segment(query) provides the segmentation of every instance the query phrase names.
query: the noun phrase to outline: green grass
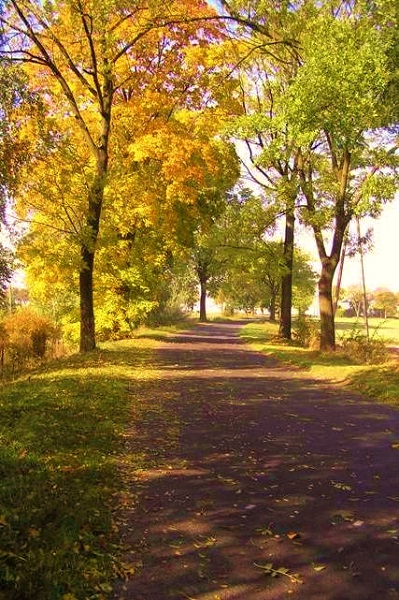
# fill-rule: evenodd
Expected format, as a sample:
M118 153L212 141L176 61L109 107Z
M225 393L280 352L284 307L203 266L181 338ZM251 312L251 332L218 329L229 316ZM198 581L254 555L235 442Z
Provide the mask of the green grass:
M394 345L399 345L399 319L389 318L390 319L373 318L369 318L369 332L371 337L377 336L386 340ZM365 333L366 330L364 321L362 318L358 319L354 318L342 318L344 317L336 319L336 331L338 340L342 334L349 333L355 326L361 331Z
M122 474L118 464L123 442L122 434L129 419L132 397L129 388L132 380L143 380L151 367L155 341L143 339L109 344L87 356L77 355L34 373L29 377L4 386L0 392L0 600L7 600L99 600L108 597L116 566L113 556L119 552L113 536L112 511L116 495L123 487Z
M339 351L335 353L323 353L319 351L301 348L291 343L285 343L278 339L278 325L268 322L254 322L244 326L241 336L256 349L277 358L285 364L292 367L300 369L302 373L314 378L330 381L360 392L378 401L386 402L399 407L399 367L396 357L390 357L386 363L378 365L360 365ZM370 322L370 336L374 334L386 339L391 345L399 345L399 320L392 319L384 322L376 319ZM356 320L343 319L337 321L337 339L341 332L351 332Z

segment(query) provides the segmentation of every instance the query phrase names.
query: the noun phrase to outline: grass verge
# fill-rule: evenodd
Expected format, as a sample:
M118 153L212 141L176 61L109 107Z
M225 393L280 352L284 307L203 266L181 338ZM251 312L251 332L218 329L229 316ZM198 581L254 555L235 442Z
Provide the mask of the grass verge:
M299 347L292 344L285 343L278 339L278 325L268 322L253 322L244 326L240 335L257 350L278 358L282 363L292 367L296 367L313 378L330 381L358 391L376 400L399 406L399 369L397 357L390 358L386 363L379 365L363 365L355 364L351 359L339 352L333 353L324 353ZM390 335L394 331L391 326Z
M118 464L123 442L123 434L132 402L129 390L132 381L147 377L152 367L156 341L144 338L109 344L86 356L76 355L35 372L29 376L0 388L0 600L102 600L109 597L116 567L114 557L119 551L114 538L112 512L115 497L124 485Z

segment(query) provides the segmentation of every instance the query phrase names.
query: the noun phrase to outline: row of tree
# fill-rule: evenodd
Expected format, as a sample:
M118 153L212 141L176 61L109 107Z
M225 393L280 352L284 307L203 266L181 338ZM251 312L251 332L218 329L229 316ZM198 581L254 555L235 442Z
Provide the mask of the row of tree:
M341 310L349 316L353 315L357 317L368 315L383 318L388 318L397 317L399 308L399 292L394 292L385 288L378 288L364 294L364 290L362 286L358 285L352 285L341 291L342 295Z
M294 261L296 221L312 229L320 261L319 290L322 350L335 348L333 281L350 224L365 215L378 216L384 203L393 199L397 185L397 153L399 26L396 0L315 1L221 0L217 8L201 0L150 1L133 0L5 0L0 10L1 187L4 207L11 197L19 241L18 254L24 265L31 298L71 324L80 323L80 351L92 350L96 343L95 317L104 335L128 333L142 318L155 317L192 289L191 267L201 283L203 303L208 285L215 286L228 303L267 306L272 313L280 301L280 335L291 338L291 310L298 281L312 281L313 274L298 250ZM283 247L271 239L277 222L283 220ZM241 180L250 178L254 192L248 194Z

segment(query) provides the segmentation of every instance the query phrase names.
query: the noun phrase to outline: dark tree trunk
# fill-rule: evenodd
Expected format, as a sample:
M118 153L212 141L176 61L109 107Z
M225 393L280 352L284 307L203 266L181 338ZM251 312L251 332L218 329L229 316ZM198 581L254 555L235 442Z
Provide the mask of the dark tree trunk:
M332 351L336 349L335 336L334 307L333 298L333 280L335 268L330 261L324 261L322 267L320 278L318 284L319 299L320 319L320 350L327 351Z
M93 280L94 264L96 245L100 227L100 222L108 163L108 156L106 146L98 149L97 164L97 173L91 189L89 193L88 206L87 227L90 236L82 243L81 250L82 265L79 274L80 310L80 352L87 352L96 349L95 326L94 305L93 290L94 292Z
M292 306L292 287L293 271L294 249L294 234L295 218L293 210L286 213L285 229L284 248L283 254L284 266L285 271L282 277L281 284L281 304L279 334L283 339L290 340L292 331L292 320L291 316Z
M270 312L269 320L274 323L276 320L276 297L274 296L272 296L269 306L269 314Z
M201 278L200 281L200 322L206 322L207 320L206 307L207 285L207 279L205 278Z
M94 256L94 252L90 252L87 248L83 247L81 251L84 267L79 274L80 306L80 352L87 352L96 348L95 335L95 322L94 313L93 290L93 278Z

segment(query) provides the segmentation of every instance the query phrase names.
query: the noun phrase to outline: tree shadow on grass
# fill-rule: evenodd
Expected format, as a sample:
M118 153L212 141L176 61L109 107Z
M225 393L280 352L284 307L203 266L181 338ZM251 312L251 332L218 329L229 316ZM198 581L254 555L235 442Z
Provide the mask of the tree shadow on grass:
M111 525L110 505L113 492L120 489L115 456L120 450L120 435L126 421L127 409L126 381L109 380L108 374L99 372L96 377L69 365L69 370L35 373L31 380L17 382L3 389L0 400L0 596L1 600L25 600L29 598L40 600L57 600L64 597L91 597L95 589L108 584L112 572Z

